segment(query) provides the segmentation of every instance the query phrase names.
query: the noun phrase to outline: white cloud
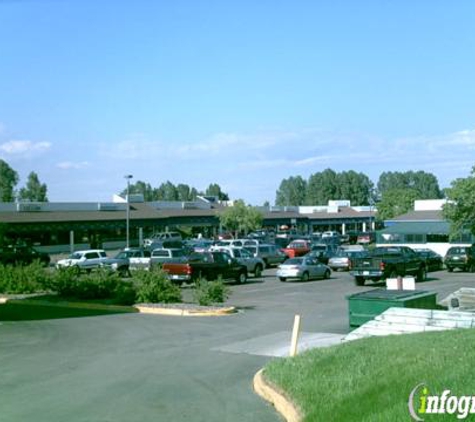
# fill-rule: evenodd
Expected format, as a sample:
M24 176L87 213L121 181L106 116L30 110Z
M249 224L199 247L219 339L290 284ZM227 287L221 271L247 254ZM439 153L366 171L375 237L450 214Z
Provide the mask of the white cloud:
M11 155L27 155L32 153L41 152L45 151L51 148L51 143L47 142L34 142L26 140L13 140L0 144L0 150L4 152Z
M455 145L460 145L468 147L470 149L475 149L475 130L463 130L465 131L460 131L453 134L450 138L450 142Z
M64 161L64 162L57 163L56 166L57 167L63 170L67 170L74 169L74 170L81 169L88 167L90 163L86 161L80 162L76 162L76 163L68 161Z

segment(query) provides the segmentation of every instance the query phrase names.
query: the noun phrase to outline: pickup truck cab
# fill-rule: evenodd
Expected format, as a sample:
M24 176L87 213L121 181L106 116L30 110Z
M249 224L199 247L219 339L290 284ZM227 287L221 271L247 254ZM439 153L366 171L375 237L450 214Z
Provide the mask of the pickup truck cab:
M221 277L223 279L231 279L241 283L247 282L247 268L234 259L227 253L214 251L216 252L192 253L188 258L182 259L176 259L163 263L162 268L168 275L170 280L181 283L186 282L193 282L200 278L205 278L208 280L215 280Z
M213 251L218 251L223 252L228 254L235 259L240 263L246 266L248 273L253 273L255 277L260 277L265 266L264 262L261 258L253 256L248 250L242 248L234 247L224 247L214 246L210 249Z
M425 281L427 270L424 262L421 258L415 251L408 247L402 246L387 246L385 247L377 247L367 256L360 258L355 258L352 262L352 268L351 275L354 276L356 285L364 285L366 280L376 281L388 278L395 278L399 276L412 275L416 276L416 281Z
M153 250L151 254L150 265L151 266L157 265L161 265L166 262L176 258L183 258L186 256L184 250L177 248L159 248Z

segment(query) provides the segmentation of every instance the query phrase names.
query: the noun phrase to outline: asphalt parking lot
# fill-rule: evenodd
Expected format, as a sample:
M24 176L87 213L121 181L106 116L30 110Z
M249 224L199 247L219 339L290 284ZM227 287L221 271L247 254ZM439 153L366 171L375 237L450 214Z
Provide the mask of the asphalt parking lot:
M344 334L348 332L347 295L376 287L374 286L356 287L348 273L333 273L331 279L306 282L280 282L273 275L276 270L270 269L259 279L250 279L247 284L231 286L232 294L227 303L239 307L240 312L234 315L218 317L174 317L134 314L24 322L0 322L0 390L1 398L0 420L8 422L113 421L276 421L281 420L273 409L252 392L252 378L254 373L272 359L273 350L289 340L294 314L302 315L302 332ZM461 287L475 287L475 274L441 271L429 274L429 281L417 285L418 289L438 291L438 300Z

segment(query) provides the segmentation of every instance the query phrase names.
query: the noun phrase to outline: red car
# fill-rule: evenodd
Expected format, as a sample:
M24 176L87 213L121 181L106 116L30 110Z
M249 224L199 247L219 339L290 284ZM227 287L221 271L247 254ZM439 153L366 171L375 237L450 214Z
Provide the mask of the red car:
M287 247L282 249L282 253L283 251L289 258L293 258L302 256L308 253L311 249L311 245L309 241L305 240L293 240Z

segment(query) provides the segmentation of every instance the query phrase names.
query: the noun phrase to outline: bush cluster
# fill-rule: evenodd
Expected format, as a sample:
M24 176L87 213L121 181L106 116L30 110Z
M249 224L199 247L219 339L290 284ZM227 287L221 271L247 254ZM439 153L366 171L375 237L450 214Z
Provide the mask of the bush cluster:
M39 262L35 262L29 265L20 265L16 266L10 265L0 265L0 293L23 294L28 293L43 292L50 289L51 276Z
M182 301L181 292L180 288L172 283L168 278L165 272L159 267L152 267L149 271L141 270L134 271L134 281L137 291L137 301L143 303L178 303Z
M47 292L55 292L61 297L69 299L94 300L106 300L113 304L130 305L138 302L143 303L177 303L182 302L181 289L169 280L166 273L158 266L148 270L134 270L132 279L124 280L118 273L103 269L98 269L88 273L78 273L76 268L65 268L52 271L43 267L39 262L24 266L0 266L0 293L9 293L13 294ZM194 299L199 305L208 306L214 304L223 303L229 295L229 288L225 286L222 280L210 281L200 279L195 282Z
M107 299L118 304L133 304L135 300L135 291L134 287L130 282L122 280L118 273L110 271L106 269L98 269L89 273L83 274L79 274L72 268L66 268L57 270L53 273L51 285L52 290L56 291L60 297L90 300L96 300Z
M200 305L204 306L208 306L213 304L222 303L229 297L230 292L228 287L223 283L222 278L215 281L210 281L201 278L196 281L195 285L194 298L196 302Z

